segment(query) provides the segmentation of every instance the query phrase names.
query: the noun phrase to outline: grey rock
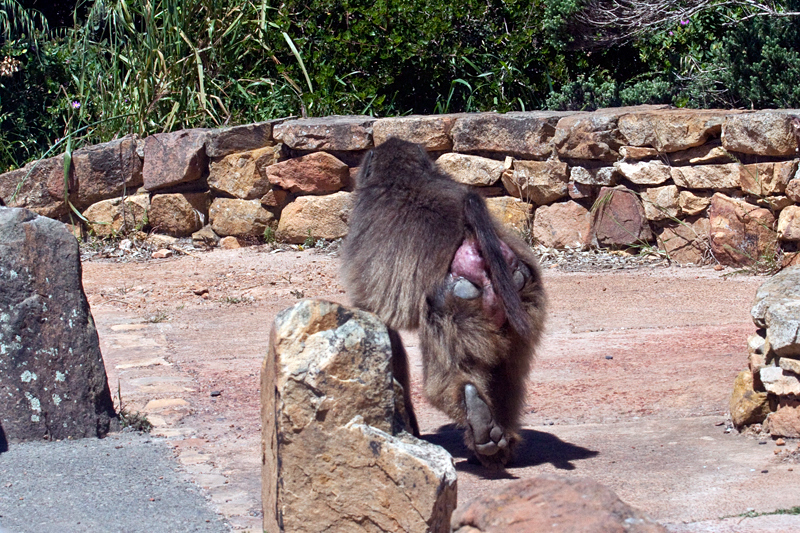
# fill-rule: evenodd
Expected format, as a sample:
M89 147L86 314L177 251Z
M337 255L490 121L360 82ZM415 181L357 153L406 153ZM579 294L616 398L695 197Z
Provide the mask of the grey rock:
M751 309L751 315L756 326L760 328L767 328L766 317L767 312L772 305L789 301L800 301L800 266L793 266L784 269L762 284L757 291Z

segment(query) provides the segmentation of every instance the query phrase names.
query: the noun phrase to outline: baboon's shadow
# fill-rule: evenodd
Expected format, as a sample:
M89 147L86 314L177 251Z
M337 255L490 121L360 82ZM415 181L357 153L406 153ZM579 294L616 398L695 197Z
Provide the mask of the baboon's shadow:
M7 452L9 448L7 438L3 429L2 425L0 425L0 453Z
M522 443L518 445L513 462L506 466L510 469L528 467L549 463L557 469L566 470L572 470L576 468L571 462L597 456L599 452L566 442L551 434L529 429L522 429L520 433L522 437ZM493 477L516 477L508 473L489 473L474 458L472 453L463 442L463 431L451 423L440 427L436 433L427 434L422 436L425 441L444 447L456 460L456 469L460 471L469 471L479 475Z

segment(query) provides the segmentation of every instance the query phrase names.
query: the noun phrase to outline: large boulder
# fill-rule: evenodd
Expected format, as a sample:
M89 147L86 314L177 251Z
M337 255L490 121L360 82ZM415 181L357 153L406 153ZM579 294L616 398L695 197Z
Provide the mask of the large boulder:
M592 225L591 234L592 244L596 246L625 247L635 245L644 245L652 239L652 233L642 203L636 194L622 185L614 188L602 187L592 209Z
M0 424L10 442L46 439L58 439L105 436L116 417L94 323L82 286L79 246L76 240L61 223L23 209L0 207Z
M317 118L306 118L287 121L273 127L273 138L284 144L289 148L299 150L317 151L321 150L334 151L360 151L369 149L373 146L372 137L372 126L375 121L373 117L358 115L353 116L336 116Z
M758 289L751 307L751 315L755 325L759 328L763 328L767 327L766 318L767 313L772 305L796 301L800 301L800 266L792 266L782 270L763 283Z
M591 215L589 211L578 203L570 201L539 207L535 213L533 229L533 237L536 242L547 247L560 248L570 247L575 248L585 248L590 244L591 228Z
M456 475L451 456L440 447L419 440L404 431L409 422L403 415L402 390L391 375L391 344L386 327L372 314L331 303L306 300L277 314L271 333L270 349L262 367L261 382L262 412L262 498L265 532L373 531L398 532L421 531L449 533L450 516L456 504Z
M137 194L129 197L104 200L93 204L82 213L87 220L90 229L96 236L105 237L141 230L148 224L148 214L150 207L149 194Z
M770 211L750 204L745 201L732 198L717 192L712 198L708 213L710 222L710 245L714 256L721 264L735 266L752 265L769 258L775 253L777 238L774 230L775 220Z
M504 172L502 176L502 182L509 194L522 200L537 205L544 205L549 204L561 198L568 196L568 184L570 177L567 164L558 160L538 161L516 160L513 164L513 168Z
M453 143L450 133L458 115L437 115L429 116L411 115L411 116L387 118L376 120L373 125L373 139L376 146L381 144L391 137L395 137L422 145L428 151L446 151L452 149Z
M149 135L145 140L144 154L143 179L145 188L150 191L155 191L169 188L184 184L197 182L207 175L208 167L208 157L205 150L205 144L209 129L189 129L168 133L164 133Z
M325 152L317 152L271 165L266 168L266 173L269 183L282 189L297 194L326 194L338 191L348 185L350 175L348 166L336 157Z
M494 532L539 533L544 531L565 532L666 533L666 529L642 512L621 501L613 491L591 480L561 477L552 475L542 476L509 482L488 494L479 497L458 508L454 514L451 522L453 533L489 533Z
M284 207L278 225L276 236L279 241L298 244L303 243L308 239L321 239L332 240L344 237L348 230L348 221L353 202L352 193L342 191L331 195L321 196L303 196L299 197Z
M657 239L659 248L665 252L670 261L680 264L704 264L710 259L708 237L710 225L707 218L699 218L693 222L681 221L664 227Z

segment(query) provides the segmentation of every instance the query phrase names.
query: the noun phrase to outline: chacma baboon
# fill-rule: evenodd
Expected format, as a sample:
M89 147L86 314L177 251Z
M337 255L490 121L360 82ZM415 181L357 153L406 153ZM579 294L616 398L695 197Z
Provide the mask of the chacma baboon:
M459 184L433 166L426 152L418 145L391 137L366 155L357 178L354 208L350 216L350 228L343 250L343 279L353 305L375 312L388 326L392 343L394 373L404 388L406 407L415 433L420 433L411 406L406 356L397 329L419 329L426 397L466 430L465 441L485 466L503 467L519 439L519 421L524 401L524 384L543 324L545 299L536 258L523 240L493 221L481 196L465 185Z

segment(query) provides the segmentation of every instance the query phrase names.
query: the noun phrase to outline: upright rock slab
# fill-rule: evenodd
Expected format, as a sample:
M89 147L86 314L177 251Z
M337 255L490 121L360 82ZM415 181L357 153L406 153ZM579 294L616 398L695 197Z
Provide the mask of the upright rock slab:
M652 239L652 233L649 226L642 203L634 192L622 186L612 188L602 187L592 210L592 244L596 246L604 246L621 247L644 244Z
M22 209L0 207L0 424L10 442L49 439L76 438L105 435L116 418L94 324L82 286L78 243L63 224Z
M262 366L262 496L265 532L315 532L324 531L449 532L449 520L456 503L456 476L451 457L442 449L400 431L407 424L401 413L402 398L395 395L396 385L391 374L391 347L386 327L372 314L331 303L306 300L277 314L271 334L270 351Z
M209 131L205 129L190 129L167 133L150 135L145 139L143 175L144 187L151 192L201 180L208 172L208 157L205 150L205 143Z
M766 209L717 193L712 198L708 213L711 227L709 232L711 248L715 258L722 264L733 266L751 265L775 253L777 238L774 230L775 222L774 216Z

